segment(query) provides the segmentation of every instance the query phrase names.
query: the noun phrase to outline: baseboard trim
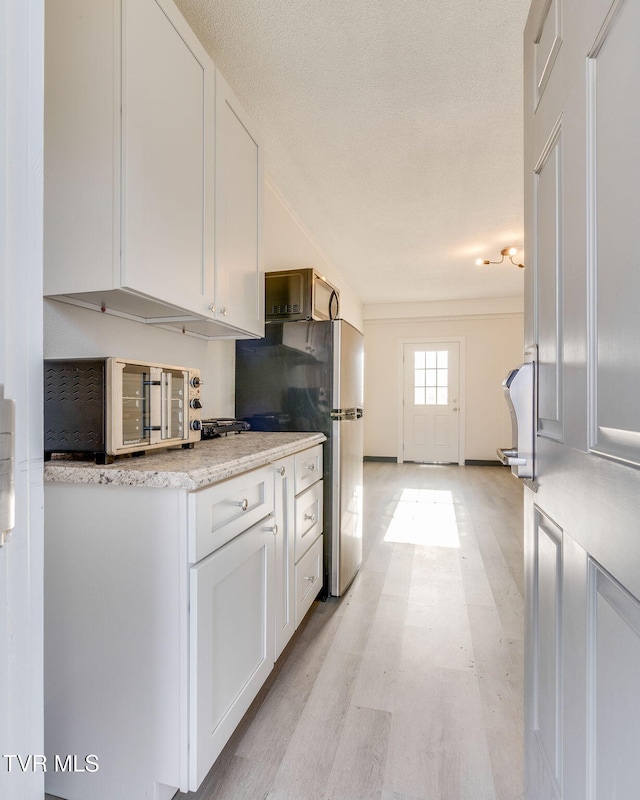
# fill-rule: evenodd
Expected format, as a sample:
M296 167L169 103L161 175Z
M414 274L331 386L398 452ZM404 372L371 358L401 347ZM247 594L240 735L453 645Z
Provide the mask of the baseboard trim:
M498 467L508 466L497 460L468 459L464 463L465 466ZM397 463L397 457L373 456L365 455L362 460L365 462Z

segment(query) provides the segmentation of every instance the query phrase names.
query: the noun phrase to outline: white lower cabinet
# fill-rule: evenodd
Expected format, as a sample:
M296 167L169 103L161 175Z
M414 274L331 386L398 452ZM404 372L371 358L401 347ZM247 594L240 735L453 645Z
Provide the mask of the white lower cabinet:
M323 516L322 445L318 445L274 463L275 492L274 509L277 527L276 536L275 599L275 658L277 659L308 611L322 587L323 569Z
M95 772L51 771L46 774L46 791L65 800L103 800L113 798L168 800L178 791L196 791L273 668L275 662L313 602L322 585L323 543L321 522L302 555L296 555L296 505L317 516L322 490L321 471L316 482L296 495L296 463L293 455L198 490L54 482L45 484L45 752L49 758L69 754L95 754L100 768Z
M238 536L190 569L190 668L189 672L190 716L190 789L196 791L273 667L274 639L273 612L274 518L271 516Z

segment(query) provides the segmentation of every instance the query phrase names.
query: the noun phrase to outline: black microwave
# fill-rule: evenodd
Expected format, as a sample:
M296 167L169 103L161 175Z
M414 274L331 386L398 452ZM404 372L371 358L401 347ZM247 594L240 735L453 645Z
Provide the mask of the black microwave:
M339 292L332 286L313 268L300 269L265 273L265 322L308 320L331 320L339 318Z

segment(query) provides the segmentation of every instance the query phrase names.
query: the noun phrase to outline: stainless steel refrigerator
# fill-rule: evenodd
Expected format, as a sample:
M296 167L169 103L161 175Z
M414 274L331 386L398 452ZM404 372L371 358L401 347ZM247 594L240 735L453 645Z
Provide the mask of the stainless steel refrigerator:
M362 334L344 320L271 323L266 326L265 339L236 342L236 417L248 421L254 431L320 431L328 437L324 447L324 575L323 593L338 596L344 593L359 569L362 559L363 435L363 369L364 351Z

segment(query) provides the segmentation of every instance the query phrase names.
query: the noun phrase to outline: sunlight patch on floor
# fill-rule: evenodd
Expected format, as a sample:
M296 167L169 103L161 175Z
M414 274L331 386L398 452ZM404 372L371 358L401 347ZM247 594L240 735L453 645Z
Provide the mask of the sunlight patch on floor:
M456 548L461 547L452 491L445 490L404 488L384 538L388 542L413 544L417 545Z

